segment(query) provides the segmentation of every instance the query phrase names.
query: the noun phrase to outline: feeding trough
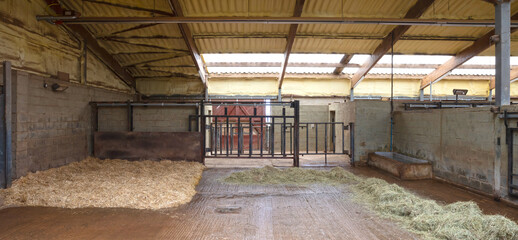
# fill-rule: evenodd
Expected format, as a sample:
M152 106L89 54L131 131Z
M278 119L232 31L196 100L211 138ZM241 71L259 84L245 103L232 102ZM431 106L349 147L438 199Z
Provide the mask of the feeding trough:
M433 177L432 168L432 164L428 161L407 156L398 153L390 152L375 152L369 154L367 165L375 167L381 169L390 173L401 179L405 180L409 180L430 179Z

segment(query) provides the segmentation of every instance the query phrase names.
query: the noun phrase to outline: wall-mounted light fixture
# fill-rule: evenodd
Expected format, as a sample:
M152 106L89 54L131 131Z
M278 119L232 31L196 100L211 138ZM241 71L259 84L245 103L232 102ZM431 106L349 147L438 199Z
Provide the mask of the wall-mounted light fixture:
M51 85L51 89L56 92L61 92L65 91L68 87L69 86L63 86L57 83L55 83Z
M453 89L453 94L456 95L456 103L458 100L458 96L461 95L467 95L468 91L468 89Z

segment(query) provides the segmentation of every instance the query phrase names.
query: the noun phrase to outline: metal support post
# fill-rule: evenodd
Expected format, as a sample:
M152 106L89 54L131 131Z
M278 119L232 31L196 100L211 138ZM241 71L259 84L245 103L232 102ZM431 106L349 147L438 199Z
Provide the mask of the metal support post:
M300 104L298 100L293 101L294 115L294 126L293 130L294 137L293 135L294 143L293 141L294 159L294 164L295 168L300 166L299 159L299 123L300 119L299 110Z
M496 63L495 70L496 75L495 82L495 98L497 106L508 105L510 104L510 19L510 1L506 0L498 0L495 6L495 33L498 37L495 46L495 51Z

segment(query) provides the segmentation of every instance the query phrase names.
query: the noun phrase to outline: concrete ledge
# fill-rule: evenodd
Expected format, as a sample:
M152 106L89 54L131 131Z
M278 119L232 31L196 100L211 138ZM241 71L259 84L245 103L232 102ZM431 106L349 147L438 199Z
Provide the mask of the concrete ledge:
M389 152L376 152L374 153L369 153L368 157L367 165L375 167L384 170L403 180L414 180L429 179L433 178L432 164L424 160L409 157L401 154Z

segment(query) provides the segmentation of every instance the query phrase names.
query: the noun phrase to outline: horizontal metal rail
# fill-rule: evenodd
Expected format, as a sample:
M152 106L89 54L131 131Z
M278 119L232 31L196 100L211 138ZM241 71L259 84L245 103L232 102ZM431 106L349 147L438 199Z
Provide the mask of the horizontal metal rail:
M39 21L59 21L68 24L120 24L124 23L141 24L145 23L170 24L193 23L249 23L272 24L364 24L387 25L404 25L411 26L415 25L434 26L450 26L473 27L495 27L495 20L486 20L442 19L428 19L406 18L357 18L335 17L80 17L39 15L35 17ZM511 20L510 27L518 27L518 21Z

